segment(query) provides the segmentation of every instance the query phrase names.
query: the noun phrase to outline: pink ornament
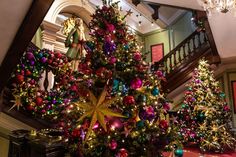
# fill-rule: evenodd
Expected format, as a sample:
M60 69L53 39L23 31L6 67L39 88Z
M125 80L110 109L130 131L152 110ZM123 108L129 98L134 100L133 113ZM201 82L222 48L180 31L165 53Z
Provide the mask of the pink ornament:
M156 74L159 78L163 77L163 75L162 71L158 70L157 72L156 70Z
M123 127L123 125L119 118L115 118L113 121L112 119L111 128L115 129L119 129Z
M110 146L108 147L112 150L115 150L117 148L117 144L116 140L112 139L114 140L111 140L111 141L108 146Z
M115 30L115 26L112 24L107 24L107 29L109 32L113 32Z
M224 107L224 111L230 111L230 109L226 104Z
M142 80L139 78L134 78L136 79L132 80L130 85L131 89L137 89L141 87L142 85Z
M152 106L149 106L145 108L147 114L149 115L153 115L154 114L154 110Z
M142 57L140 52L136 52L133 57L135 61L139 61L143 58Z
M112 64L116 63L117 60L116 57L112 56L111 58L110 56L109 63Z

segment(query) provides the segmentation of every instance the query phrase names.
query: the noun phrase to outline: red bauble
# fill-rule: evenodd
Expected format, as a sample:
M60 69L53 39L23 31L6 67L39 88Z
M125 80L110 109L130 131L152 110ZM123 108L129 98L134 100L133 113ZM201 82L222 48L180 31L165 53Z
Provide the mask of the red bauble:
M78 129L74 129L72 132L72 136L75 137L79 137L80 135L80 130Z
M27 110L32 111L34 110L34 107L30 105L28 105L27 108Z
M167 120L161 120L159 124L160 127L164 129L167 129L169 125Z
M123 103L126 105L131 105L135 104L135 100L133 96L125 96L123 99Z
M41 106L43 102L43 99L40 97L36 97L36 104L37 106Z
M32 74L31 71L27 70L25 72L26 77L27 76L28 76Z
M22 75L17 75L16 78L18 83L22 83L24 80L24 76Z
M118 153L117 156L118 157L128 157L128 151L126 149L122 148L121 148Z

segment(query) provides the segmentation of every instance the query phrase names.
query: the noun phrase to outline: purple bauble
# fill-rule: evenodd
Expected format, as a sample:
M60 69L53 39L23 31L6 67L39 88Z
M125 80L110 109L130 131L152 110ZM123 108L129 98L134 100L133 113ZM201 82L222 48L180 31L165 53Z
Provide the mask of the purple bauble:
M33 66L35 63L35 61L31 60L30 62L30 66L31 64Z
M154 119L155 118L155 114L154 110L152 106L147 106L149 107L145 107L145 109L141 111L139 115L142 120L149 120L150 121Z
M43 57L41 59L42 64L43 62L44 64L47 60L47 58Z
M27 52L26 57L28 60L34 60L34 58L35 58L33 53L31 52Z

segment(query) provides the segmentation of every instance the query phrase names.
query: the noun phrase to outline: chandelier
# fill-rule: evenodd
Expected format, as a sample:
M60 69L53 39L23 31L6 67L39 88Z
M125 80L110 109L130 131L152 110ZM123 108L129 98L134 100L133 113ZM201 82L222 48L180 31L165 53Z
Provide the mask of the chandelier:
M203 4L204 9L209 13L210 13L215 10L219 12L226 13L229 11L230 11L236 8L236 0L201 0Z

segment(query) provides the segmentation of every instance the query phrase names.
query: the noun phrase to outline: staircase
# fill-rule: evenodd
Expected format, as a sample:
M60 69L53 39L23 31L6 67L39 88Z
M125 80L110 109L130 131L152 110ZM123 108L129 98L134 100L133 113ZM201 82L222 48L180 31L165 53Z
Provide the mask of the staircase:
M199 59L203 58L203 57L208 60L210 64L219 64L220 62L220 58L217 51L212 34L210 29L209 24L206 18L205 19L206 15L201 12L198 12L198 18L204 18L205 22L204 26L206 27L203 29L198 29L194 32L171 51L158 62L157 61L154 65L155 69L161 69L165 72L167 81L163 83L163 90L168 93L172 91L184 83L191 78L191 74L196 66L197 66Z

